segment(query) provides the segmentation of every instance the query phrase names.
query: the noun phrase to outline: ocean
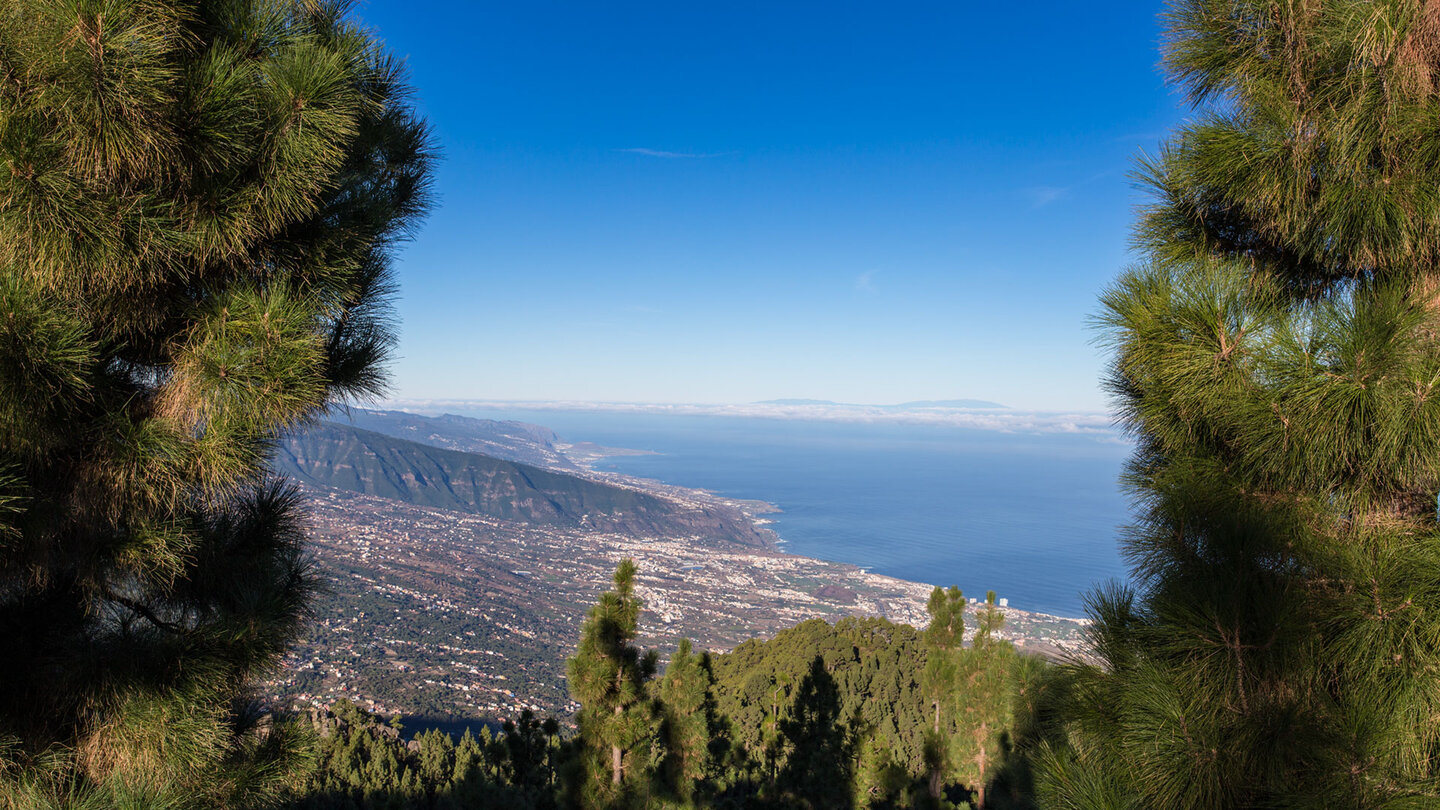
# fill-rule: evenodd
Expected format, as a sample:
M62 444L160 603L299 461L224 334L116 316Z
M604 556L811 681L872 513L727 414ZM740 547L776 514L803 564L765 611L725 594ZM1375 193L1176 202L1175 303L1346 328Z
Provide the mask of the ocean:
M993 589L1015 607L1065 616L1083 616L1082 594L1099 583L1127 576L1117 545L1117 529L1128 521L1128 503L1116 483L1130 448L1112 438L1093 435L1007 433L947 426L592 411L465 409L455 412L479 418L520 420L550 427L566 440L656 452L652 455L607 457L594 466L732 497L772 502L783 511L769 516L787 552L862 566L877 573L929 584L955 585L977 599Z

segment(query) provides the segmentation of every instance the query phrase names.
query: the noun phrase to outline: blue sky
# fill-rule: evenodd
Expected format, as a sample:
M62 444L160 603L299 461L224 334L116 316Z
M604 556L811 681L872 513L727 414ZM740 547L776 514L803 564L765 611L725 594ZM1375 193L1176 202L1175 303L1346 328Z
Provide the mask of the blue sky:
M419 107L435 129L444 157L437 170L437 208L399 259L401 341L393 369L395 398L733 403L795 396L867 403L979 397L1026 409L1102 410L1102 356L1086 323L1100 290L1128 261L1129 224L1143 196L1128 179L1131 160L1187 114L1157 69L1160 2L1003 4L995 3L706 3L402 2L369 0L356 13L408 62Z

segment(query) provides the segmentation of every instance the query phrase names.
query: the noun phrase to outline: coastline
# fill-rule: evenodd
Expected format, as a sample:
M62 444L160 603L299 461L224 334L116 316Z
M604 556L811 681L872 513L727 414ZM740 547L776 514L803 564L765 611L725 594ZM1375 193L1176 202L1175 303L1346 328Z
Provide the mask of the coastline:
M658 480L612 471L595 470L594 464L604 458L643 455L664 455L658 452L605 447L586 442L572 443L562 441L554 443L555 450L576 467L564 471L570 474L578 474L589 479L642 492L687 504L735 512L766 539L766 549L781 550L785 540L770 526L773 522L762 515L783 513L783 509L774 503L761 500L730 498L708 490L671 484ZM574 453L576 447L584 448L580 453Z
M604 447L588 443L556 442L555 449L588 476L596 480L690 503L702 503L711 507L736 510L770 541L768 551L794 560L836 567L878 592L898 592L911 607L908 611L891 604L882 610L857 610L855 615L881 615L894 620L902 620L896 614L902 614L912 626L923 627L928 617L924 607L935 585L879 574L857 564L785 552L785 539L770 525L775 522L763 516L784 513L779 505L762 500L730 498L709 490L681 486L629 474L595 469L594 464L606 458L639 455L662 455L656 452ZM1085 657L1088 645L1087 630L1091 622L1088 618L1063 616L1007 606L997 608L1005 617L1005 624L997 634L1022 649L1056 660ZM973 610L981 603L972 597L968 602ZM579 446L584 451L572 455L572 448Z
M729 502L751 512L744 522L716 526L717 514L698 516L708 529L730 530L747 545L759 545L758 530L774 531L765 546L820 559L844 561L899 578L962 588L969 595L982 596L991 589L1019 608L1060 617L1089 616L1084 595L1100 584L1130 578L1114 537L1130 518L1130 508L1117 484L1126 448L1084 435L1054 435L887 423L864 424L793 417L787 422L689 409L632 412L563 407L561 402L531 411L519 407L527 403L467 402L461 410L439 409L434 402L414 410L432 417L477 420L542 440L541 466L609 484L669 493L693 501L698 490L709 490L706 504ZM562 456L556 446L585 451L588 471ZM766 499L771 504L747 503L739 499ZM630 456L636 448L652 453ZM785 512L768 514L777 505Z
M778 504L742 499L579 465L557 453L567 473L677 501L686 508L725 512L736 528L723 534L642 536L578 527L540 526L322 487L304 489L309 514L308 549L328 588L306 637L293 648L266 692L273 700L332 701L342 696L405 714L505 719L525 709L569 715L576 709L564 688L564 660L573 653L581 618L604 589L620 559L631 558L640 566L635 589L643 602L639 643L665 653L686 637L700 649L724 652L751 638L765 638L804 621L873 616L921 628L928 623L926 605L933 586L870 571L854 564L789 553L768 516L780 513ZM1086 659L1088 621L1005 606L999 609L1007 620L997 634L1027 652L1055 660Z

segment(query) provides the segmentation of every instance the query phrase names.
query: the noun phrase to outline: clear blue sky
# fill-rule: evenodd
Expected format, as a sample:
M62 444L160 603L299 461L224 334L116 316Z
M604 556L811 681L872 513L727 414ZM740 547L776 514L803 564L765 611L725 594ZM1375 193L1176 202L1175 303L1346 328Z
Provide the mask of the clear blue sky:
M1103 409L1101 355L1086 324L1099 291L1128 261L1129 224L1142 197L1128 178L1132 158L1187 114L1158 71L1159 0L1117 3L866 3L408 2L369 0L356 11L408 63L420 107L433 126L445 157L437 169L437 208L399 261L401 341L392 373L396 398L554 399L730 403L792 396L874 404L921 399L980 398L1033 409Z

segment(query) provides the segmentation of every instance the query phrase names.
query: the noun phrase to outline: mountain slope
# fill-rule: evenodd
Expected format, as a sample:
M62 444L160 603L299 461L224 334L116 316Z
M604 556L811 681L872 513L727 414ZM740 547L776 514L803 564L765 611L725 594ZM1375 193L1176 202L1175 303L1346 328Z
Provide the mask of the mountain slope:
M696 537L762 547L771 545L770 535L757 529L739 510L726 510L645 493L493 457L430 446L327 421L283 440L276 455L275 469L304 483L346 490L419 505L459 511L530 524L623 533L643 537Z
M574 470L577 466L555 448L556 434L548 428L519 421L500 421L459 416L448 414L432 417L403 412L350 408L335 422L401 439L452 450L478 454L554 470Z

